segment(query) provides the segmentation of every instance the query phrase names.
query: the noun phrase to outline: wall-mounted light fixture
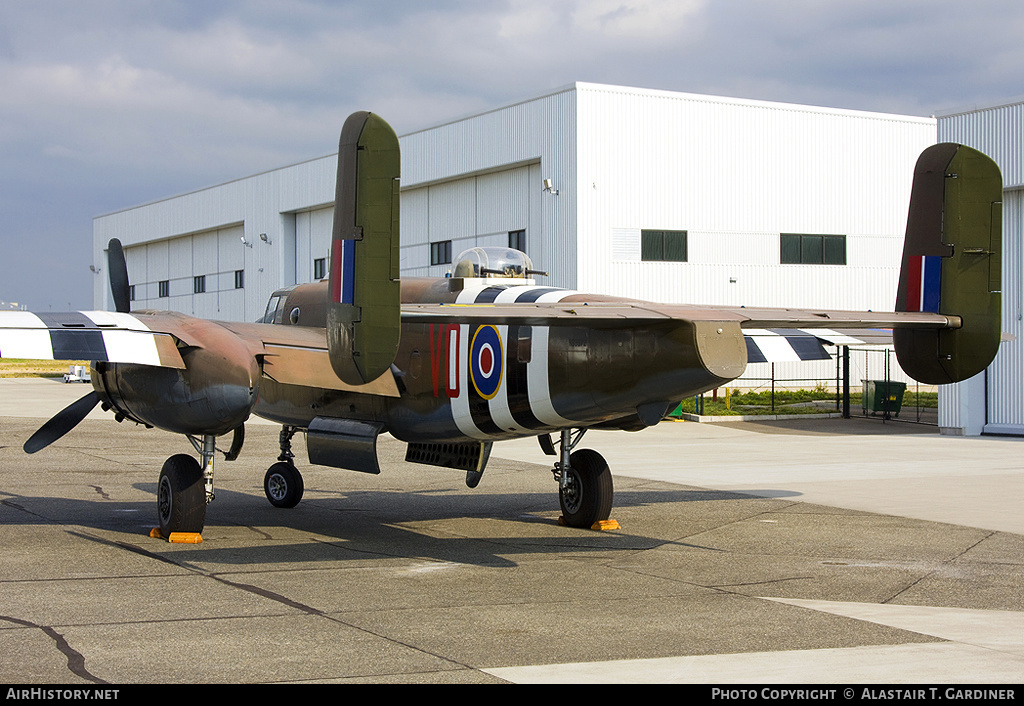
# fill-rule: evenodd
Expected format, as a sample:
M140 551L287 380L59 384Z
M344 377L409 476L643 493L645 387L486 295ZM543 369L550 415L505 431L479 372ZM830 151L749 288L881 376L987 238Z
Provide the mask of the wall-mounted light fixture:
M91 270L94 274L98 274L102 271L101 268L98 268L93 265L90 264L89 266L90 272Z
M553 185L553 181L549 178L543 180L543 191L551 193L553 195L558 195L558 191Z
M242 244L246 247L252 248L253 247L251 243L247 242L245 237L244 234L240 237Z
M260 233L259 236L260 240L268 244L272 244L272 242L268 237L266 233Z

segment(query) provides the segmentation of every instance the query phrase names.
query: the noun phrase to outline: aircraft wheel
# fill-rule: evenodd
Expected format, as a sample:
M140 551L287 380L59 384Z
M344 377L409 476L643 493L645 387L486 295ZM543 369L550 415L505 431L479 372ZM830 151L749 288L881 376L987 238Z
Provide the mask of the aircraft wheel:
M206 501L205 486L201 468L196 459L186 454L179 454L170 457L164 463L159 477L157 498L159 527L163 536L167 537L174 532L202 532L205 523Z
M292 463L286 462L278 462L269 468L265 476L264 483L265 494L273 506L281 508L291 508L298 504L302 497L304 490L304 483L301 475Z
M611 472L605 459L598 452L588 449L583 449L570 454L570 467L568 471L568 482L564 488L560 488L559 498L564 520L571 527L590 528L596 521L609 519L613 500L613 484Z

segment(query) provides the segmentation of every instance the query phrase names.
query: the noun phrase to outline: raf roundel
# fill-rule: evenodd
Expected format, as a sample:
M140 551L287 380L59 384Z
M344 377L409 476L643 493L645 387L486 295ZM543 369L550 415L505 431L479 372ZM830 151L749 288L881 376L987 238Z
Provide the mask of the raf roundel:
M496 396L501 384L503 364L502 345L500 336L495 326L487 325L479 328L473 336L470 348L470 375L472 383L479 395L485 399L491 399Z

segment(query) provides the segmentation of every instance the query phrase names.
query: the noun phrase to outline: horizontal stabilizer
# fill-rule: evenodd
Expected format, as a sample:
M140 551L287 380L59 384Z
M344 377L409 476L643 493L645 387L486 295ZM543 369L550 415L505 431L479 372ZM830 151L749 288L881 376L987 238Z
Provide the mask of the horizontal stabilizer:
M999 167L983 153L965 146L945 142L926 149L919 158L915 171L896 306L898 312L931 312L960 319L960 327L941 329L894 329L893 342L901 366L911 377L928 384L943 384L962 381L984 370L996 354L1001 338L1001 258L1002 181Z

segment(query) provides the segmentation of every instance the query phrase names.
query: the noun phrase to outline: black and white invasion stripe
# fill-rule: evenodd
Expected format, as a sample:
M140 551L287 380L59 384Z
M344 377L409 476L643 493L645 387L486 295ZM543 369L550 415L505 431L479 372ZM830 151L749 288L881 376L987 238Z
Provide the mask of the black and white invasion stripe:
M486 400L476 392L471 380L473 362L470 358L470 344L477 329L487 324L461 324L457 338L458 354L458 395L451 400L453 417L461 432L470 438L485 439L512 434L521 435L548 429L574 427L574 422L559 415L553 406L549 377L549 326L495 325L502 344L502 381L497 394ZM490 285L462 290L456 302L460 304L557 302L578 292L550 287L526 285Z
M750 329L744 331L749 363L810 361L815 360L829 360L832 356L823 348L822 341L814 331L798 329ZM821 332L822 335L835 332Z
M39 314L19 311L0 312L0 357L43 360L88 360L161 365L154 332L131 314L99 311L65 312Z

